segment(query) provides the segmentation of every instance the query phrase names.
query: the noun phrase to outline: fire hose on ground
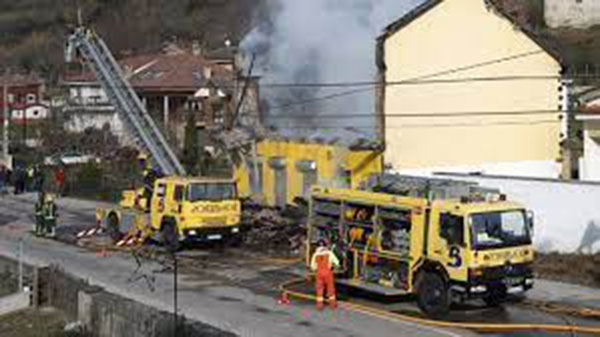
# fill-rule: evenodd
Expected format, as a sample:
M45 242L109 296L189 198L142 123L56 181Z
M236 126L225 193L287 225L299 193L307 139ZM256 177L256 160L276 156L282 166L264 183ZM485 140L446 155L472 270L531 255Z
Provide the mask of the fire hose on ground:
M482 332L512 332L535 331L572 333L581 333L600 334L600 326L583 326L569 325L547 324L507 324L471 323L444 321L416 317L392 312L348 301L338 301L339 307L372 316L400 321L406 321L419 324L444 328L464 329ZM288 289L292 286L306 281L306 278L297 278L285 282L278 286L284 296L300 299L314 301L316 300L316 296L312 294ZM600 317L600 311L591 309L577 309L581 312L570 312L572 313L587 317L593 316ZM564 312L558 308L554 308L555 312ZM547 312L553 312L550 308Z

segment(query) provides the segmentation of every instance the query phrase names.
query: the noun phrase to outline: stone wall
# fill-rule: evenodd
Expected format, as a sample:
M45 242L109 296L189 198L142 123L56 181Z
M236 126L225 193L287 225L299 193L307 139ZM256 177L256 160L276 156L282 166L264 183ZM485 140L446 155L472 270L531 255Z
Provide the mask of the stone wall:
M122 336L135 337L170 337L174 335L173 316L171 312L163 311L107 292L102 288L90 285L83 281L52 266L47 276L48 280L49 298L50 305L64 311L70 319L81 322L93 336L102 337ZM196 336L236 336L227 332L212 327L202 323L189 321L180 316L177 337Z
M33 292L31 297L32 305L37 306L51 306L64 312L70 321L80 321L93 336L100 337L126 336L131 337L174 337L174 321L172 312L163 311L108 292L100 287L91 285L78 277L68 274L56 266L44 267L34 267L23 264L25 286L31 286ZM205 336L210 337L226 337L235 335L215 328L206 324L192 321L180 316L177 337ZM18 261L6 258L0 256L0 273L18 275Z

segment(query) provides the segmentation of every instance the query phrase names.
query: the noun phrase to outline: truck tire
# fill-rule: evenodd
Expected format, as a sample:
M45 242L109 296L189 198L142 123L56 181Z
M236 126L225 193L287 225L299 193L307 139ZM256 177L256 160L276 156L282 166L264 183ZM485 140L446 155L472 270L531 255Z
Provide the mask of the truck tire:
M448 285L439 273L433 272L426 272L419 274L416 285L417 293L417 303L419 307L424 313L433 318L441 318L448 314L450 307L450 299Z
M487 306L491 307L495 307L500 305L505 302L506 302L508 296L507 295L507 291L505 286L501 285L499 286L491 287L487 294L483 297L483 299Z
M170 252L177 252L180 247L178 235L175 223L171 220L165 220L161 228L161 242L164 247Z
M120 224L120 222L118 216L114 213L110 213L108 217L107 218L107 228L106 226L108 236L112 239L113 242L116 242L121 239Z

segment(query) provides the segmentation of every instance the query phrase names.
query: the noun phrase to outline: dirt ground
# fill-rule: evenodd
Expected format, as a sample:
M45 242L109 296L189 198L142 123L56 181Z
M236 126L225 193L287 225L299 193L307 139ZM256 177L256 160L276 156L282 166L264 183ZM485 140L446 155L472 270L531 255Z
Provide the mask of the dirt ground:
M600 288L600 252L594 255L572 254L564 254L552 253L550 254L537 254L534 264L534 269L537 277L552 280L559 281L587 286Z

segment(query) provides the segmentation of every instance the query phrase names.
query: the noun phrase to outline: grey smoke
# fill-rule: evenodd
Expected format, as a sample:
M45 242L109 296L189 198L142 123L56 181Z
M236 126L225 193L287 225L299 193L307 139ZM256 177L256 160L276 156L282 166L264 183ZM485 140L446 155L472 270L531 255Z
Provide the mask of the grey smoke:
M424 0L267 0L268 14L242 42L241 46L246 55L256 54L255 73L262 76L262 83L319 83L373 81L376 75L375 56L375 40L386 26ZM273 117L267 123L299 132L301 127L317 128L322 127L354 127L368 134L373 134L374 117L334 118L318 118L319 115L372 115L374 111L374 89L333 99L298 105L296 103L360 88L265 88L261 90L262 97L266 99L268 114ZM282 119L281 116L297 116L292 119ZM329 134L337 133L330 129L324 129Z

